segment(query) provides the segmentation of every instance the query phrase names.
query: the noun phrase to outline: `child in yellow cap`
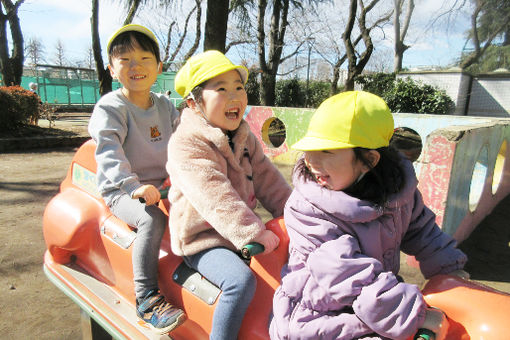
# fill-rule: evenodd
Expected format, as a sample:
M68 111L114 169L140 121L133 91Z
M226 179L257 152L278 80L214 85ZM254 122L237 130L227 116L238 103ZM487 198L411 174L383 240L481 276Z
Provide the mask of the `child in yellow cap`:
M284 205L291 191L290 187L283 177L264 154L262 148L243 117L247 104L247 95L244 87L249 73L244 66L235 65L220 52L211 50L191 57L179 71L175 79L175 89L184 99L187 106L182 112L180 124L169 142L167 168L172 184L169 193L171 206L169 217L172 251L177 255L183 256L186 263L203 275L222 290L214 315L210 339L236 339L246 310L255 292L256 280L251 270L239 256L238 251L248 243L257 242L265 246L265 253L270 253L278 246L279 238L268 229L254 211L258 200L275 217L282 215Z
M417 285L405 284L398 275L400 263L400 250L417 257L424 277L455 272L459 275L468 276L462 269L467 259L465 255L456 248L454 239L441 231L435 222L435 214L423 204L412 163L388 145L394 129L393 117L385 102L376 95L360 91L349 91L334 96L324 101L312 116L306 135L291 147L304 152L304 156L298 161L293 174L294 189L285 208L284 217L290 240L288 265L282 270L282 283L275 293L270 331L271 339L387 339L405 339L413 335L422 327L436 332L436 340L444 339L448 325L443 313L435 309L428 308Z
M186 319L184 312L165 301L158 288L158 267L160 244L167 225L167 216L155 205L160 199L159 188L168 176L165 169L168 141L175 127L174 122L180 114L165 95L151 92L151 88L162 68L157 40L153 33L143 26L131 24L122 27L113 34L108 43L107 50L110 74L122 84L122 88L104 95L96 104L89 123L89 133L97 144L96 151L98 189L112 213L131 226L138 230L133 245L132 255L137 315L159 334L167 333ZM146 204L141 204L137 198L145 198Z

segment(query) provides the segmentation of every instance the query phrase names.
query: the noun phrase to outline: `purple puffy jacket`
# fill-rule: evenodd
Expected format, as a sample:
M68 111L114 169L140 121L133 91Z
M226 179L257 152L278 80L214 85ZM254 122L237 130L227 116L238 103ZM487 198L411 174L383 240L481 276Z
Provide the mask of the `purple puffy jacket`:
M445 274L462 268L467 260L465 254L458 250L454 239L441 231L435 222L435 214L424 205L412 164L404 159L402 165L406 177L404 186L400 192L390 197L384 209L378 209L371 203L354 198L342 192L325 189L313 181L305 181L297 176L293 179L295 188L286 205L284 217L290 239L288 264L282 269L282 282L275 294L273 304L273 317L270 327L271 339L378 339L382 338L403 339L413 335L424 322L426 304L417 285L400 282L396 276L400 268L400 251L416 256L422 272L426 278L440 273Z

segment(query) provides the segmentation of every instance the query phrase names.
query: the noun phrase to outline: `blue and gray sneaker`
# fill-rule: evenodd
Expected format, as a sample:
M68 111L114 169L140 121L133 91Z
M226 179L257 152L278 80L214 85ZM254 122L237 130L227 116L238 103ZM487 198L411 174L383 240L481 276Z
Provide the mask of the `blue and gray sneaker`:
M180 309L165 301L165 298L161 295L159 290L154 289L147 292L144 297L137 299L137 306L136 311L138 316L148 324L151 329L160 334L166 334L185 321L187 317L185 313Z

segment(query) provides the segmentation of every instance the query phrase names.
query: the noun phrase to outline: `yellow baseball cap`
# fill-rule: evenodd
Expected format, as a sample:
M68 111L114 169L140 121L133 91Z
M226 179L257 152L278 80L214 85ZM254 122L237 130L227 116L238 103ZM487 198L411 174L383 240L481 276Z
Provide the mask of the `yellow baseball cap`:
M159 45L156 37L151 30L141 25L133 24L129 24L120 28L111 35L108 41L107 48L107 53L109 53L110 47L111 44L116 37L125 32L135 31L144 34L156 43L156 45L159 49Z
M239 71L243 83L246 84L248 77L248 69L241 65L235 65L221 52L214 50L209 50L191 57L185 63L178 72L175 78L175 90L184 98L198 85L221 74L235 69Z
M373 149L388 146L394 129L394 123L392 113L383 99L373 94L362 91L349 91L338 94L327 99L321 104L311 118L308 129L304 137L292 145L292 149L304 151L339 149L359 147Z

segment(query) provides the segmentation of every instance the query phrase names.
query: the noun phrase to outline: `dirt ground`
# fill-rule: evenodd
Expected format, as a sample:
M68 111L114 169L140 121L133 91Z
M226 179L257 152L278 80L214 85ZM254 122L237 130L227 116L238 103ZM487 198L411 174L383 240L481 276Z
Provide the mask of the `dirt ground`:
M43 255L45 248L42 232L42 217L45 206L58 191L59 184L63 179L76 148L40 150L26 152L0 154L0 300L2 304L0 311L0 339L77 339L81 337L79 308L47 279L42 269ZM508 196L461 247L471 257L467 268L473 279L510 293L510 229L508 223L510 216L510 198ZM407 282L422 284L423 278L416 269L408 267L403 260L401 273ZM290 172L290 166L281 166L281 170L288 179Z

